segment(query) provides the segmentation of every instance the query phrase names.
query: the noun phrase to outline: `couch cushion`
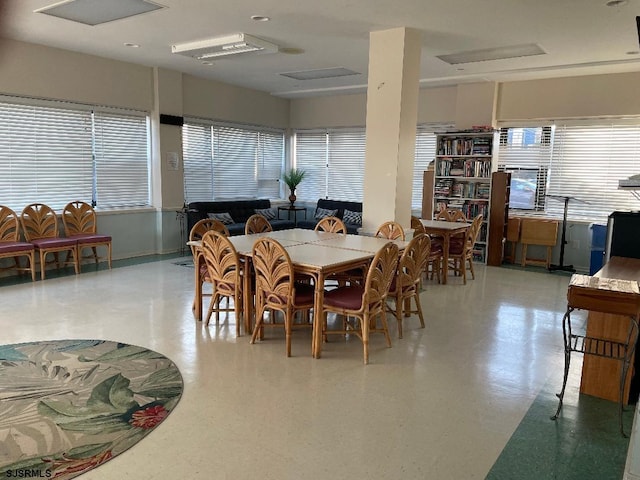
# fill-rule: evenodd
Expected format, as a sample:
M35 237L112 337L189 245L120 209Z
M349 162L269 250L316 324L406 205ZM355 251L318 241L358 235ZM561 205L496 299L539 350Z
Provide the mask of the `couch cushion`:
M277 209L272 207L273 208L263 209L256 209L254 210L256 214L262 215L264 217L269 221L277 219L278 215L278 213Z
M251 199L249 200L233 200L200 202L193 202L188 205L187 212L187 227L189 232L197 221L206 218L208 213L229 213L235 222L240 223L244 223L250 216L254 214L256 209L267 209L271 207L270 199Z
M346 209L344 211L343 218L342 218L344 223L348 223L360 226L362 225L362 212L356 212Z
M207 214L208 218L220 221L222 223L225 225L230 225L236 223L229 212L224 212L222 213L209 213Z
M321 220L322 218L336 216L336 215L338 211L337 209L326 209L317 207L315 211L314 218L317 220Z

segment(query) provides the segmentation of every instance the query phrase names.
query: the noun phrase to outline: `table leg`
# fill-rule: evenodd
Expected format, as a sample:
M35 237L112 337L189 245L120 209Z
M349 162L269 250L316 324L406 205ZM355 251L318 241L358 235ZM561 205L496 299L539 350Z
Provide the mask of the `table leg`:
M448 261L449 260L450 234L446 231L443 235L443 254L442 277L442 283L445 284L447 283L448 272L449 268Z
M319 272L316 279L315 290L315 302L313 319L312 338L312 356L315 358L321 358L322 342L323 315L324 287L324 272Z
M200 271L201 267L201 263L202 256L196 252L194 260L195 278L195 293L194 304L195 308L194 313L195 317L198 321L202 321L202 281Z
M243 264L243 298L244 322L244 327L246 335L252 335L252 321L254 313L253 310L253 295L251 277L251 259L245 256Z

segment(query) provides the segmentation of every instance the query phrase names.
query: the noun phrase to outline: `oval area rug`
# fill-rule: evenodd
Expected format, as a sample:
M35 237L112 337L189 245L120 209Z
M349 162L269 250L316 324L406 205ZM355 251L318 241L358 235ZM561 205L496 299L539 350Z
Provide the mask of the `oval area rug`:
M179 401L183 390L182 376L174 363L159 353L137 346L102 340L62 340L25 343L0 346L0 478L25 478L29 477L65 479L73 478L105 462L128 449L142 439L164 420Z

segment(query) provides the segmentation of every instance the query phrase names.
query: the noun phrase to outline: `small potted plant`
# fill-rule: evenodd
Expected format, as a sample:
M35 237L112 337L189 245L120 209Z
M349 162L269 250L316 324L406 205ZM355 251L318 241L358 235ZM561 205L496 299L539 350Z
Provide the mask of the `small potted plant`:
M306 175L306 171L300 169L292 168L286 172L283 176L283 180L290 190L289 200L292 207L296 199L295 191L297 187L302 181Z

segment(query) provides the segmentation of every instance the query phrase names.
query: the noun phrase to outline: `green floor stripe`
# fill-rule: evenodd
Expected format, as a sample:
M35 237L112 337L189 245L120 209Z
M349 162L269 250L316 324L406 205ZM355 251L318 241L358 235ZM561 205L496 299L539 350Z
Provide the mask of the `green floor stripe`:
M560 416L557 421L550 420L557 407L557 396L545 388L535 400L487 476L487 480L517 479L522 480L558 479L567 480L606 479L619 480L623 478L629 440L619 433L618 404L587 395L580 395L576 405L574 399L566 399ZM627 406L623 416L624 429L627 435L631 430L635 405Z

